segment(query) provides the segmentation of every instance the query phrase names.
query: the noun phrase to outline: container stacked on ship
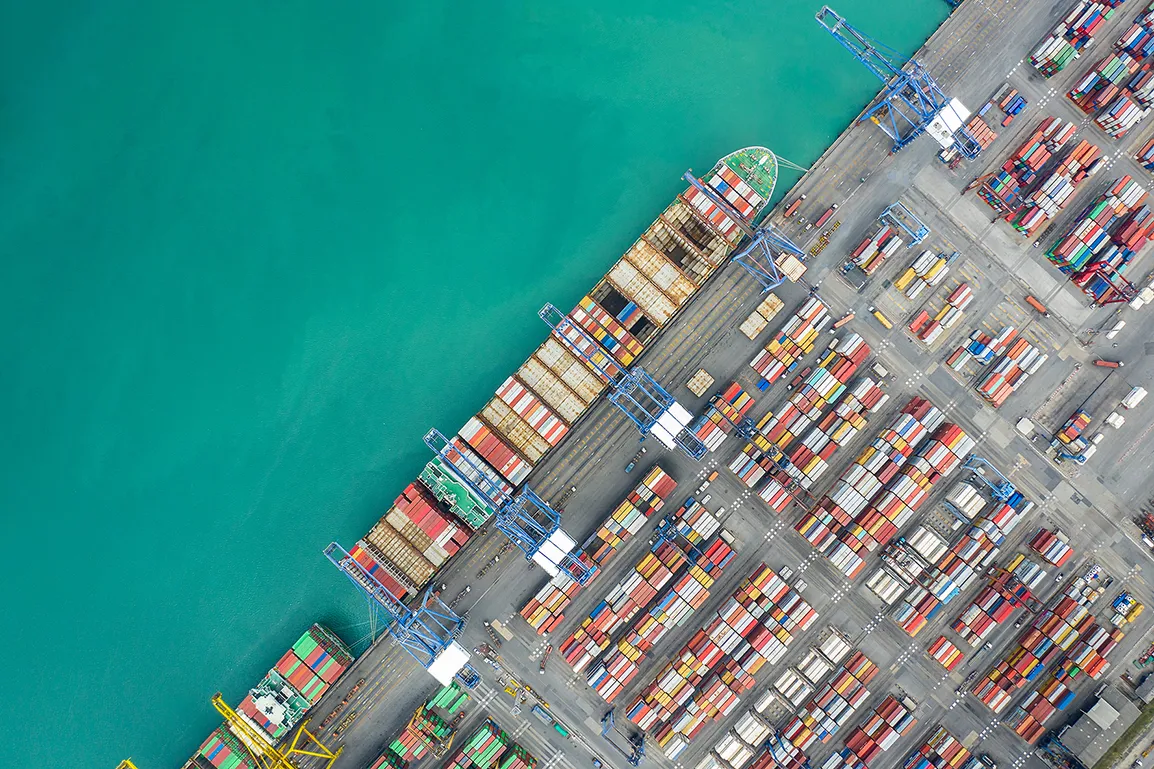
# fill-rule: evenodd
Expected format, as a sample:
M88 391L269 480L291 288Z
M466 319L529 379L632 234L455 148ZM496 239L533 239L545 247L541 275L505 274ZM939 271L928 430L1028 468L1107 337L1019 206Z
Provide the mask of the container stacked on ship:
M597 573L611 558L625 541L640 530L651 515L659 510L676 486L676 481L657 465L644 476L642 480L612 512L580 549L579 559ZM583 586L565 572L561 572L551 578L520 611L521 616L540 634L554 630L563 619L565 610Z
M236 711L256 735L271 745L276 744L302 722L307 712L352 663L353 655L343 641L324 625L313 624L291 647L236 707ZM211 766L220 769L257 769L241 740L225 724L213 731L185 766L190 768Z

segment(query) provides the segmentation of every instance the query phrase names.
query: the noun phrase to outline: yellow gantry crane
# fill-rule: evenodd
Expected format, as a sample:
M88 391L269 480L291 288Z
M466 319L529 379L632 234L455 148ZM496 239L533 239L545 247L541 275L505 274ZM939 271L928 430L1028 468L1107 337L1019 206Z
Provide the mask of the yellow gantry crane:
M330 769L343 750L343 747L334 752L321 743L318 737L307 729L307 721L300 725L287 749L281 750L274 747L224 701L219 692L212 697L212 704L223 717L229 728L244 745L259 769L299 769L291 760L295 757L310 757L319 758L325 761L324 769Z
M118 765L117 769L138 769L134 763L129 759L125 759Z

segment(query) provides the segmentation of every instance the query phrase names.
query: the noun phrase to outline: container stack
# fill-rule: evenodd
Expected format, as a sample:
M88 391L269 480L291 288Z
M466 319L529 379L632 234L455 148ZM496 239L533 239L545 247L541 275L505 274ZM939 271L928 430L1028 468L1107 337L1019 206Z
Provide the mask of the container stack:
M952 486L944 501L945 506L960 520L970 521L986 507L989 501L982 491L970 483L959 481Z
M1126 83L1132 75L1139 71L1141 63L1125 51L1114 51L1098 62L1066 95L1084 113L1091 114L1105 107L1121 93Z
M769 293L753 313L743 322L739 328L749 339L753 340L757 338L784 307L783 303L774 293Z
M947 543L931 530L918 524L908 536L899 538L883 548L879 565L867 580L866 586L888 605L892 605L899 600L910 586L914 584L938 562L948 548Z
M1040 613L1018 642L972 689L977 698L998 715L1004 712L1010 703L1013 693L1041 677L1047 665L1072 648L1081 636L1096 627L1089 609L1102 590L1090 588L1086 579L1080 577L1073 581L1068 589L1051 600L1049 607Z
M901 276L894 282L893 286L911 300L915 299L927 288L931 289L939 285L949 272L949 258L939 255L929 250L925 250L918 256Z
M746 444L730 463L729 468L743 484L756 491L759 497L777 514L783 514L794 498L793 493L797 483L786 473L787 459L782 451L763 438L755 435L752 442Z
M752 687L755 675L765 663L776 663L783 657L795 634L808 629L816 619L816 613L803 598L763 563L743 582L732 596L659 673L630 706L626 717L646 731L668 724L690 741L705 724L732 712L742 694Z
M946 364L954 371L961 372L964 368L967 361L972 359L982 366L988 365L998 356L1004 354L1017 335L1017 330L1012 326L1005 326L997 335L992 337L977 330L971 333L967 340L946 359Z
M770 412L756 424L760 435L784 451L799 436L818 422L826 406L841 396L847 384L858 368L868 357L871 351L869 346L859 334L852 333L841 339L835 339L808 375L797 385L788 401L775 412Z
M764 349L751 360L750 365L761 377L757 387L763 391L794 368L799 360L813 350L820 333L830 320L831 316L825 304L815 296L811 296L770 341Z
M572 426L606 387L605 382L557 336L550 335L515 373L516 379L529 388L558 416Z
M1064 680L1073 680L1083 673L1095 680L1100 680L1109 665L1108 656L1125 637L1124 631L1117 627L1109 629L1096 625L1079 639L1070 650L1055 672L1055 676Z
M465 545L471 535L468 529L455 518L442 510L437 500L422 484L413 482L394 501L387 513L374 525L358 544L384 570L389 573L401 590L397 597L416 592L427 584L438 569L442 566Z
M636 618L624 635L602 660L591 667L587 680L602 698L611 703L633 679L653 648L672 630L685 624L695 611L701 607L709 597L711 588L734 557L734 551L725 541L718 539L704 549L691 568L674 581L653 603L648 610Z
M1148 114L1148 107L1140 106L1134 94L1121 93L1095 119L1095 123L1110 137L1116 139L1122 138Z
M1033 508L1033 503L1023 497L1018 491L1006 502L999 502L986 513L975 517L967 531L936 564L933 569L927 571L902 599L892 614L894 620L910 637L915 637L948 604L982 575L998 553L1007 536Z
M1085 179L1093 175L1103 166L1105 161L1099 148L1082 139L1064 158L1057 167L1037 185L1017 213L1009 221L1013 228L1027 237L1033 237L1038 230L1052 221L1057 215L1072 199L1078 185Z
M1032 135L1016 149L998 171L985 177L978 189L978 195L1000 215L1011 215L1022 203L1021 197L1026 187L1034 182L1043 166L1062 150L1074 135L1077 126L1053 117L1046 117Z
M807 751L818 743L826 744L850 721L869 696L868 686L878 672L877 666L860 651L855 651L829 682L822 687L783 728L781 736L803 751Z
M676 481L658 466L654 466L643 479L613 511L581 549L579 559L593 569L596 574L627 539L638 532L652 514L660 510L665 500L676 486ZM563 571L550 579L520 611L521 616L540 634L553 631L563 619L565 610L582 587L576 580Z
M903 246L904 242L900 236L900 231L895 227L882 224L874 235L866 238L851 253L851 262L856 265L867 275L872 275L883 263Z
M859 574L865 562L850 545L841 541L859 514L863 513L872 500L882 492L883 486L895 476L925 438L944 421L944 415L926 399L912 398L894 420L857 458L846 470L830 492L799 520L795 528L807 541L847 574Z
M537 765L537 759L517 743L490 718L482 725L452 757L446 765L446 769L534 769Z
M213 731L196 752L217 769L257 769L256 765L241 741L224 724Z
M843 391L839 400L835 402L833 410L828 413L803 436L800 441L787 452L788 463L784 466L785 471L804 489L810 489L828 470L830 460L837 449L850 441L866 428L869 415L877 412L888 401L888 397L873 379L864 377L857 380L853 387Z
M991 585L984 587L974 599L959 615L951 627L966 643L975 648L979 647L996 627L1013 615L1016 610L1024 605L1024 601L1030 596L1028 587L1015 579L1011 579L997 587Z
M446 744L454 732L451 722L455 719L469 699L469 695L454 682L440 689L416 711L403 731L390 745L386 752L391 754L405 766L412 762L425 758L433 748Z
M717 758L720 762L717 769L738 769L747 765L773 733L773 727L755 712L747 711L736 722L732 730L725 733L714 746L711 756ZM671 758L676 758L680 751L672 754L666 748L666 755ZM680 745L688 745L683 740ZM669 729L670 735L675 734ZM660 745L661 739L659 735L658 740Z
M977 444L959 427L951 422L940 425L909 461L905 462L874 497L870 504L857 514L839 536L837 545L831 548L831 561L851 580L863 570L865 556L884 546L906 525L929 496L938 480L946 477L957 469Z
M1142 167L1149 171L1154 171L1154 139L1150 139L1137 151L1135 158Z
M921 311L909 325L910 331L921 341L928 346L935 344L943 333L955 325L961 319L964 312L974 299L972 290L967 283L962 283L949 294L946 300L946 305L932 318L925 310Z
M601 346L610 352L617 361L626 366L631 365L644 348L643 344L626 329L617 318L608 312L590 296L584 296L569 314L570 318L598 341Z
M944 727L939 726L922 745L909 755L903 765L903 769L977 769L983 765Z
M1030 62L1044 77L1049 78L1061 71L1093 43L1093 35L1104 22L1112 16L1114 3L1081 0L1059 24L1039 45L1030 56Z
M719 448L726 438L744 419L745 415L754 403L753 399L737 382L733 382L723 390L712 397L704 412L693 425L692 430L697 437L702 440L708 450L715 451Z
M1104 293L1105 289L1098 290L1094 278L1102 271L1121 273L1147 241L1154 229L1154 217L1146 204L1147 191L1127 175L1119 179L1102 195L1083 211L1066 232L1046 253L1048 259L1092 297Z
M777 733L772 733L759 754L748 769L809 769L810 765L807 755L787 740L781 739Z
M666 587L691 559L692 551L714 537L721 530L720 522L693 497L664 521L660 531L664 532L635 566L616 584L566 640L560 644L558 651L577 672L581 672L608 648L612 639Z
M862 724L857 727L847 736L844 749L833 755L821 765L821 769L865 769L884 752L894 747L901 737L909 733L917 723L909 707L892 695L887 695Z
M932 643L928 648L928 652L931 657L940 664L948 671L953 671L964 658L964 654L944 636L940 636L937 640Z
M1046 730L1045 724L1055 713L1059 713L1073 702L1076 694L1064 682L1050 676L1018 706L1012 712L1004 723L1029 744L1036 744Z
M1042 527L1030 542L1030 548L1037 552L1049 563L1059 568L1063 567L1072 555L1073 551L1068 541L1068 537L1060 530L1050 531Z
M1142 60L1154 54L1154 11L1148 7L1139 14L1131 25L1115 44L1116 48L1133 56L1138 60Z
M975 387L981 397L994 408L1000 408L1013 393L1026 382L1028 378L1037 372L1048 359L1048 355L1020 337L1008 345L1005 352L992 369L982 375Z

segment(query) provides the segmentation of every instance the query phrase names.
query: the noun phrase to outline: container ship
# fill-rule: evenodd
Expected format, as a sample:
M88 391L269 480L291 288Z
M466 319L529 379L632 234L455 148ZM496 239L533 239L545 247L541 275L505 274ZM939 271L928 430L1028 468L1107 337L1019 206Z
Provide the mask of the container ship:
M552 333L511 376L503 381L491 399L452 436L444 459L434 458L394 501L382 517L347 553L362 567L349 573L370 575L400 599L417 594L495 512L489 503L456 478L455 471L487 487L513 492L586 414L606 386L594 369ZM674 199L589 292L570 311L567 318L599 342L612 356L611 364L628 367L731 256L745 235L741 224L754 224L765 211L776 185L779 164L774 153L763 147L748 147L723 157L702 179L746 221L737 223L705 194L691 186Z
M225 723L214 730L182 769L258 769L246 747L246 741L253 733L270 745L276 745L300 724L309 710L352 663L353 656L348 646L332 631L320 624L313 624L290 648L236 707L236 712L248 729L243 737Z

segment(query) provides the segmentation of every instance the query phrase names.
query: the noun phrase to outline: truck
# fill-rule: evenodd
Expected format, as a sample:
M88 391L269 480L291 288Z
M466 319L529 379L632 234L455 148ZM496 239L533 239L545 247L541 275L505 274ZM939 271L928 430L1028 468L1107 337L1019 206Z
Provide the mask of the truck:
M785 210L783 214L784 218L789 218L795 215L799 209L802 202L806 199L806 195L803 194L791 203Z
M1128 410L1134 408L1146 397L1147 393L1146 389L1139 387L1134 387L1126 397L1122 399L1121 406Z
M839 206L838 204L832 204L822 215L817 221L813 223L813 227L820 228L826 224L832 217Z
M1098 359L1093 362L1095 366L1103 367L1113 369L1119 368L1125 365L1124 362L1102 359Z
M892 329L894 324L879 310L875 307L871 307L867 309L878 321L882 325L887 329Z
M1028 294L1025 298L1026 303L1029 305L1044 317L1049 317L1049 312L1045 305L1033 296Z

